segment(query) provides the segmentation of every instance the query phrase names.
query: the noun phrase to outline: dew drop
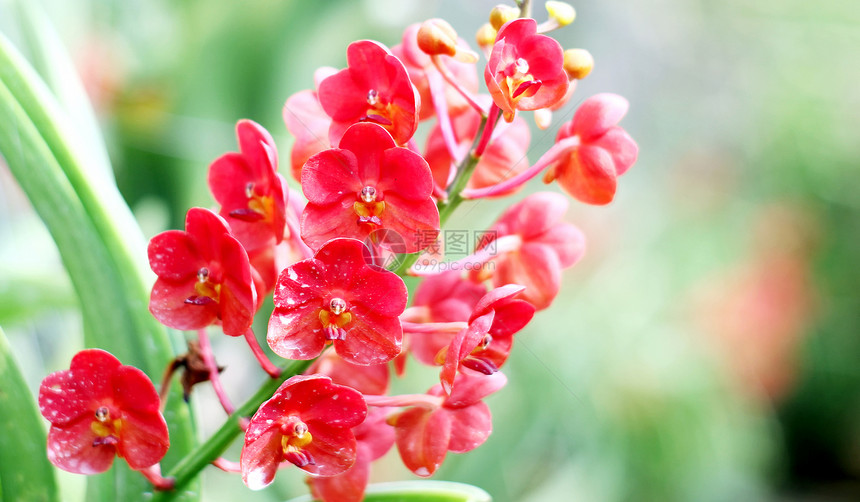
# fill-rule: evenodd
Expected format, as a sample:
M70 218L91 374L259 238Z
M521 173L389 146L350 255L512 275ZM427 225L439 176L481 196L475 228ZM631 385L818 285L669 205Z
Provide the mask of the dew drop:
M366 186L362 188L360 194L360 198L366 203L370 203L375 201L377 197L377 191L374 187L370 186Z
M330 311L335 315L339 315L345 311L347 307L346 301L340 298L336 297L330 300Z
M303 422L299 422L295 424L293 434L298 438L303 438L308 432L308 427Z
M371 106L375 106L379 101L379 96L378 92L374 89L370 89L367 94L367 103Z
M98 408L95 412L95 416L98 421L103 423L109 420L109 409L104 406Z
M490 334L486 334L482 339L479 345L481 349L487 349L487 348L491 343L493 339L491 335Z
M528 73L529 67L528 61L523 58L518 58L515 62L515 68L517 72L524 75Z

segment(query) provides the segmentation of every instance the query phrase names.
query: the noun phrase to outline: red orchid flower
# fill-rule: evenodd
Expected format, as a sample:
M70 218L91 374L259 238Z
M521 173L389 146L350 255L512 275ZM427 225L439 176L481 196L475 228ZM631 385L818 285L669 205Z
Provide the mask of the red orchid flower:
M247 253L239 241L231 235L229 227L223 219L209 210L201 208L191 208L186 215L185 231L173 230L167 231L153 237L148 246L148 255L151 268L158 277L153 287L149 307L154 317L167 326L179 330L200 329L220 321L225 334L232 336L242 336L251 325L257 306L257 296Z
M412 253L431 243L439 229L439 213L431 197L433 184L429 167L421 156L407 149L397 147L389 134L380 126L368 123L351 126L342 139L338 148L325 151L311 157L304 167L302 175L302 189L308 200L302 219L301 231L303 240L312 248L317 249L334 237L349 237L361 239L380 234L376 230L383 229L393 231L403 239L401 252Z
M109 470L116 455L125 459L132 469L141 470L157 464L168 450L169 442L167 425L159 409L160 401L154 385L140 369L123 365L111 354L99 349L88 349L77 353L73 358L69 369L50 374L41 383L39 394L40 413L52 424L48 435L48 459L56 466L66 471L81 474L95 474Z
M406 305L407 291L403 280L392 272L366 264L367 248L359 241L352 239L334 239L322 247L313 258L296 263L281 272L274 296L275 308L269 322L267 340L273 351L284 358L305 360L317 357L328 343L333 343L336 352L348 362L360 365L382 364L399 355L402 341L402 330L398 316L402 313Z
M369 479L371 462L384 455L394 443L394 430L384 422L389 410L383 407L376 407L369 410L366 420L352 430L356 438L356 463L344 473L329 477L308 477L306 481L315 497L326 502L360 502ZM349 363L332 351L327 351L305 372L309 374L317 373L330 377L334 383L350 387L366 395L382 395L387 392L389 381L389 369L387 364L360 366Z
M485 286L462 278L458 271L449 271L425 279L416 290L413 300L413 306L406 310L401 319L416 323L443 323L466 322L470 318L477 303L486 292ZM434 332L409 334L409 349L418 361L428 365L438 365L437 356L442 349L448 346L456 333L442 330Z
M569 200L560 194L549 192L539 192L528 197L509 208L489 230L488 235L494 235L495 239L489 239L481 245L481 249L492 249L495 255L491 260L495 267L485 266L471 273L471 279L480 281L492 278L493 285L497 287L507 284L519 284L527 287L520 296L540 310L547 308L558 293L561 280L561 270L575 264L584 255L585 239L581 231L573 225L562 221Z
M521 173L529 167L527 153L530 140L530 131L527 123L517 116L509 126L498 126L494 138L482 155L467 185L468 189L477 189L491 186ZM446 146L441 127L437 124L428 137L425 152L425 157L431 169L435 183L441 188L447 188L451 179L452 169L456 162L451 156ZM475 111L467 111L452 119L453 133L461 151L467 151L477 135L481 121L480 115ZM493 194L497 196L508 195L517 191L520 187Z
M328 377L317 375L292 377L284 382L269 400L263 403L251 419L246 430L240 461L243 480L248 487L257 491L272 482L279 464L285 461L289 462L309 473L324 476L333 476L344 472L356 462L356 439L351 429L364 422L368 410L360 393L348 387L335 384Z
M617 125L628 109L630 103L624 98L615 94L604 93L593 96L585 100L576 111L573 120L562 126L558 133L557 142L579 140L573 148L564 150L557 163L547 171L544 181L548 183L557 178L561 187L573 197L583 202L598 205L607 204L613 200L616 191L617 177L625 173L636 161L638 154L638 146L625 130Z
M361 424L353 429L357 443L356 450L356 463L344 473L329 477L308 477L306 481L310 487L313 497L324 502L361 502L364 498L364 493L370 478L370 467L372 462L386 454L394 444L394 429L385 422L389 412L388 408L371 408L368 413L366 420Z
M380 125L390 132L397 144L406 144L415 132L418 122L418 112L420 108L420 97L411 82L404 64L390 53L386 47L376 41L364 40L351 43L347 49L347 67L322 81L319 86L319 100L324 110L333 120L328 134L332 145L338 144L348 127L359 122L370 122Z
M492 374L499 370L506 360L512 347L514 335L526 326L534 316L535 307L526 301L513 298L526 288L522 286L511 284L494 289L479 300L469 320L469 326L458 333L452 340L445 353L444 365L440 375L440 380L446 393L450 393L458 370L461 366L487 375Z
M428 390L427 402L408 409L388 419L395 429L395 441L402 460L408 469L417 475L426 477L432 475L442 463L448 451L459 453L467 452L481 445L492 433L492 420L489 408L482 400L503 387L507 380L503 373L497 372L490 376L461 374L457 376L453 392L446 398L440 384Z
M509 122L513 120L516 110L535 110L551 106L564 97L568 89L569 81L563 67L563 50L557 41L544 35L537 34L537 25L535 20L530 18L519 18L508 22L499 31L485 70L485 81L495 103L503 112L505 120Z
M406 68L411 81L415 86L420 97L421 105L419 119L423 121L434 116L435 110L433 94L431 90L431 79L437 79L440 87L444 86L444 98L447 110L450 115L455 116L470 108L469 104L458 91L451 86L444 83L441 75L435 68L430 56L421 50L418 45L417 35L422 23L416 23L407 27L403 34L401 43L391 48L391 52L402 61ZM447 57L442 59L442 63L461 86L468 91L474 93L478 92L478 78L474 63L466 63ZM467 43L462 39L457 39L458 46L466 50L470 50Z
M285 180L277 171L277 149L271 136L261 125L249 120L242 120L237 123L236 129L240 151L225 154L212 163L209 170L208 183L215 199L221 206L219 214L229 222L234 235L248 251L282 242L284 235L287 190Z
M333 120L325 113L320 103L317 90L303 90L291 95L287 100L282 112L287 129L295 138L291 153L291 174L297 181L301 181L301 170L305 162L313 155L331 147L329 140L329 129ZM323 67L316 70L314 77L317 89L323 80L338 71L332 67Z

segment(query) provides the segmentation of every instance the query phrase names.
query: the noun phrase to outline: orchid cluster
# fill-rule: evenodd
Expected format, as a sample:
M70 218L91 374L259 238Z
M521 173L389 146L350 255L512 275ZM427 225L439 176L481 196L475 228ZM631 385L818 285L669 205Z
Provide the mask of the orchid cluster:
M215 325L227 336L244 337L266 373L284 383L249 417L238 417L245 433L240 462L211 459L221 469L240 472L247 487L259 490L272 482L279 467L291 464L306 472L313 496L326 501L362 501L372 462L395 446L406 467L419 476L433 476L449 452L464 453L481 445L492 432L492 418L484 399L506 385L502 370L518 334L539 310L549 308L560 289L562 270L575 264L584 253L584 235L564 218L569 200L557 192L536 192L509 207L476 245L471 255L455 262L441 262L443 224L463 201L512 195L540 173L575 199L588 204L607 204L614 198L617 179L636 161L637 145L618 124L628 109L625 98L605 93L584 100L550 149L533 164L528 164L529 128L522 112L533 111L538 127L548 128L554 112L570 100L577 82L589 74L594 61L585 49L566 50L545 33L573 22L574 10L563 2L546 2L549 19L539 24L529 16L529 2L493 8L489 23L478 30L477 42L487 61L482 74L489 94L479 94L478 54L441 18L407 27L401 43L391 48L367 39L348 45L346 69L319 68L315 88L290 95L283 110L286 127L296 139L290 153L290 171L302 190L293 191L278 171L279 156L272 136L260 125L246 119L237 123L238 152L226 153L211 164L207 180L218 209L191 208L183 230L167 231L152 238L147 255L156 278L148 308L168 328L198 331L186 355L170 363L160 395L145 374L96 349L79 352L68 370L52 374L41 384L41 412L51 423L48 458L63 470L87 474L106 471L117 454L153 481L157 489L175 489L170 478L161 478L158 463L170 444L161 410L172 371L182 368L186 396L196 382L211 381L228 415L236 411L223 391L206 330ZM389 395L390 380L403 375L410 353L419 363L439 368L439 380L425 393ZM267 359L252 330L253 319L271 293L274 305L265 340L281 359L307 361L302 374L287 374ZM410 302L404 275L423 277ZM432 124L423 150L414 137L421 124Z

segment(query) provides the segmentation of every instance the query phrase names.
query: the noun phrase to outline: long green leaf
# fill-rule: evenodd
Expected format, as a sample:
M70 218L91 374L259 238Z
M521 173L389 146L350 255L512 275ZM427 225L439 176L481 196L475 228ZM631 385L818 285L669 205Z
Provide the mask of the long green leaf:
M29 50L30 61L56 97L68 116L74 118L76 132L84 145L81 150L86 156L87 164L108 180L113 180L113 174L106 147L103 140L93 108L88 98L83 84L75 69L74 65L39 3L31 0L19 0L14 3L19 13L21 33Z
M108 291L119 295L101 299L102 310L112 310L119 313L120 322L114 326L88 325L99 346L113 353L126 364L133 364L151 375L159 375L171 353L165 330L148 312L148 294L143 280L148 274L145 256L146 243L133 216L113 183L98 177L95 171L87 171L82 155L74 148L76 135L65 114L40 78L4 36L0 38L0 79L36 130L35 134L47 148L90 220L109 259L102 265L120 286L121 290ZM99 317L87 319L95 321Z
M43 421L32 396L17 366L9 345L1 328L0 330L0 411L0 496L0 500L15 501L49 502L58 500L54 471L45 454L46 436L42 425Z
M146 272L145 245L140 230L114 184L99 177L97 171L86 170L72 146L75 136L63 111L39 77L4 37L0 36L0 142L0 149L14 175L54 238L80 301L84 319L86 345L105 348L125 363L139 367L151 376L158 377L172 355L166 331L148 312L148 293L145 283ZM148 488L141 476L117 463L111 473L93 478L89 493L118 500L135 500ZM171 433L171 448L164 461L166 468L175 463L193 448L193 434L188 408L178 399L173 399L165 414Z

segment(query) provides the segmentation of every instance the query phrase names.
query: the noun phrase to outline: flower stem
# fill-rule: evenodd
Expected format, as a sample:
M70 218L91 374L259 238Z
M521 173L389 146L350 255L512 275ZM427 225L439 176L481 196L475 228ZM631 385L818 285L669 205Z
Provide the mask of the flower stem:
M227 414L228 415L233 415L235 408L226 393L220 381L219 370L214 358L210 341L205 329L198 329L198 338L200 345L201 355L207 367L209 374L209 379L218 398L220 403Z
M440 219L440 228L442 227L453 212L464 199L461 194L480 160L480 156L473 152L467 156L458 167L456 175L450 186L449 194L453 195L446 201L439 201L438 204ZM400 264L394 271L402 277L406 275L409 270L415 263L420 256L420 252L405 256ZM482 118L476 137L480 139L483 135L488 122L487 118Z
M401 321L401 324L405 333L414 333L421 334L428 333L428 334L444 332L454 334L468 327L468 323L461 322L416 323L407 321Z
M174 488L174 479L167 477L163 477L161 474L160 464L156 464L138 471L151 483L156 490L170 490Z
M267 372L271 378L275 379L280 376L281 370L271 362L263 352L251 328L250 328L245 332L244 336L255 357L263 369L263 370Z
M491 186L477 189L464 189L461 194L465 199L475 199L492 196L507 192L518 187L536 176L547 167L555 163L581 144L578 135L559 141L543 154L539 160L529 168L521 173L513 177Z
M441 56L433 55L431 59L435 67L446 81L466 100L468 104L478 112L483 117L487 116L483 108L466 89L463 88L441 60Z
M181 490L193 479L197 476L202 469L217 459L241 432L240 419L253 414L265 400L269 399L284 380L292 376L300 374L308 368L312 361L291 361L289 365L281 371L281 375L277 378L266 380L254 395L239 407L213 435L204 443L199 445L167 474L176 480L172 490L154 493L151 502L161 502L168 501L181 494Z

